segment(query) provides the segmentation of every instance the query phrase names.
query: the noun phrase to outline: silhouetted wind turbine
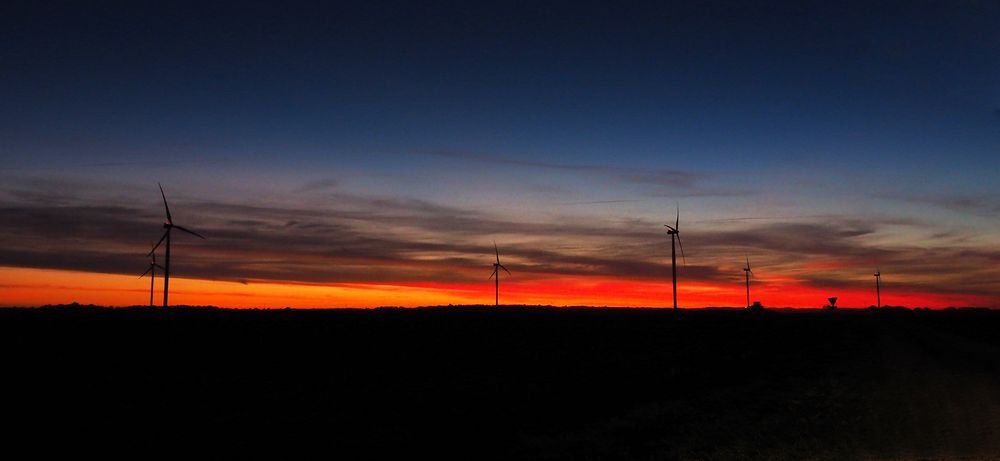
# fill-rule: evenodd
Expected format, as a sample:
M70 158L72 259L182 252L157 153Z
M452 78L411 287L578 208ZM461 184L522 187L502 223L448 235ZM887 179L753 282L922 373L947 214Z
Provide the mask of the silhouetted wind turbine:
M193 235L203 239L206 238L201 235L184 227L173 224L169 208L161 185L158 183L165 208L167 222L166 220L163 225L165 232L157 244L153 248L149 254L151 256L159 246L165 240L166 242L164 276L163 303L163 307L168 307L168 294L170 269L170 246L171 242L170 238L172 229L176 229Z
M746 307L750 309L750 279L753 274L751 268L748 257L747 255L746 260L746 267L743 269L745 273L746 281Z
M146 274L150 274L151 279L150 292L150 307L154 306L153 305L154 288L155 276L155 268L163 269L163 267L156 263L155 253L151 253L147 256L151 257L149 268L141 275L138 277L140 278L144 277ZM155 249L155 245L153 248Z
M678 204L676 217L674 226L665 225L663 226L668 228L668 233L671 237L672 251L671 255L672 269L673 299L673 308L677 310L677 283L676 260L676 246L680 245L683 260L686 266L686 258L684 255L683 246L680 241L679 230L679 206Z
M881 274L879 268L878 270L878 267L876 272L873 276L875 277L876 283L877 299L877 303L876 307L881 307L880 296L880 280Z
M496 263L492 264L494 268L490 278L496 277L495 282L495 305L498 306L499 277L499 269L502 269L510 275L511 275L509 271L500 262L498 249L495 242L494 243L496 255Z

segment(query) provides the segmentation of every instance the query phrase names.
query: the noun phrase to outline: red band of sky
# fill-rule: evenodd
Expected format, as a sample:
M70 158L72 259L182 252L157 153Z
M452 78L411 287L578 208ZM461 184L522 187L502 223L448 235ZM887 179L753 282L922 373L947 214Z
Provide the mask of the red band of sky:
M295 308L404 306L409 307L450 304L493 304L493 283L487 280L480 284L431 282L396 284L355 283L347 284L313 284L262 282L235 283L173 277L171 281L171 303L178 305L211 305L236 308ZM16 268L0 268L3 292L2 306L32 306L75 302L111 306L146 305L149 297L149 280L119 275ZM598 277L555 277L528 281L501 279L500 304L518 304L566 306L671 307L671 290L669 282L620 280ZM768 307L821 307L829 296L837 296L840 307L865 307L875 304L875 290L816 288L802 285L762 283L752 288L752 299ZM745 302L745 286L739 283L727 284L683 283L679 290L679 305L684 308L707 307L742 307ZM883 304L939 308L954 306L990 306L991 298L978 296L896 291L889 284L882 293ZM160 284L158 279L155 302L160 303Z

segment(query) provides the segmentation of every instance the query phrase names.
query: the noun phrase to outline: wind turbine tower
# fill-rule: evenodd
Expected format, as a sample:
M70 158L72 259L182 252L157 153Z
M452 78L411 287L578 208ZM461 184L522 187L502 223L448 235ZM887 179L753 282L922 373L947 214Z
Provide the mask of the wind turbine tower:
M881 274L879 269L877 269L877 270L873 276L875 277L876 285L877 299L877 303L876 307L881 307L880 296L880 280Z
M150 253L151 258L149 267L143 274L138 277L141 278L147 274L150 274L151 279L150 292L150 307L154 306L153 305L154 288L155 280L155 269L158 268L163 269L163 267L156 263L155 253Z
M746 286L746 307L749 309L751 305L750 300L750 279L753 274L751 268L748 257L746 259L746 267L742 270L745 272Z
M678 207L674 226L664 225L668 230L668 234L671 238L671 251L672 273L673 301L673 307L676 311L678 307L677 300L677 282L676 259L676 249L679 244L682 256L682 258L686 265L686 259L684 255L683 246L681 243L679 233L679 205Z
M193 231L173 223L169 208L161 185L158 183L165 208L166 216L166 222L163 223L163 227L166 231L158 242L153 248L148 256L154 255L155 250L166 240L165 253L165 264L163 268L164 274L163 303L164 308L168 307L169 278L170 274L171 236L171 230L176 229L182 231L203 239L206 238L201 235Z
M500 263L498 249L494 240L495 251L496 255L496 261L493 265L493 272L489 278L495 278L495 306L499 305L498 301L499 283L499 270L502 269L510 275L509 270Z

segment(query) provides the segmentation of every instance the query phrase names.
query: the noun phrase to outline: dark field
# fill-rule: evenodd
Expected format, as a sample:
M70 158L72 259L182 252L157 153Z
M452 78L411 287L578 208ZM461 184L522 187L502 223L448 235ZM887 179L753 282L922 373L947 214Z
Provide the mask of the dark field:
M208 309L0 309L0 344L4 353L3 389L7 447L25 445L40 453L68 448L84 452L219 454L268 448L351 459L346 453L497 459L1000 459L1000 311L910 311L772 312L497 308L384 309L368 311L235 311Z

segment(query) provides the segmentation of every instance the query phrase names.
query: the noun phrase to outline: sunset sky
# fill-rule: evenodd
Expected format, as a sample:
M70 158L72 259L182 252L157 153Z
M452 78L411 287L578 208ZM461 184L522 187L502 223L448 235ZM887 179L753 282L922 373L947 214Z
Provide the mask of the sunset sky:
M161 235L164 215L157 182L163 183L175 222L206 235L206 241L181 233L173 235L171 303L233 307L324 307L493 303L493 241L512 276L500 278L500 303L617 306L670 306L670 240L662 224L672 223L678 203L686 262L678 268L681 307L744 305L743 266L748 256L756 274L751 297L767 306L820 307L832 295L849 308L875 304L874 270L882 270L884 305L1000 307L1000 6L997 2L795 2L794 6L709 1L622 5L616 2L331 2L325 6L287 2L5 2L0 11L0 306L73 302L119 305L148 304L147 251Z

